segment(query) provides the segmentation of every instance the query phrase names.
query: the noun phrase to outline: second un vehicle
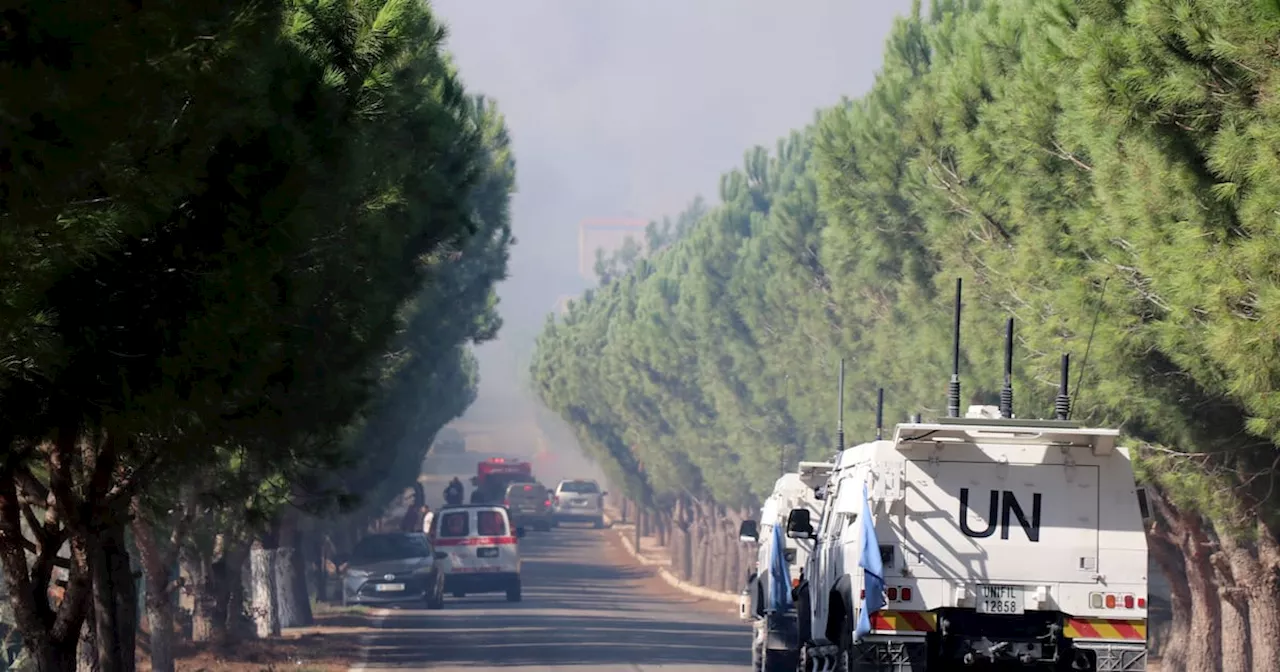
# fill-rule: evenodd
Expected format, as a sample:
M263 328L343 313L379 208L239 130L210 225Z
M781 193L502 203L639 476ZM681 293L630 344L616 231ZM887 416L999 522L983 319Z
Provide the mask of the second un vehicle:
M960 289L957 284L953 373L948 394L948 418L898 424L890 439L879 438L841 451L827 484L821 517L814 521L808 508L795 509L788 518L787 535L812 540L815 547L795 595L805 641L802 655L810 669L907 672L965 669L1030 669L1091 672L1140 672L1146 669L1147 548L1144 530L1145 498L1136 485L1128 451L1118 444L1119 430L1084 427L1069 420L1068 358L1064 356L1054 421L1014 418L1012 386L1012 319L1006 332L1005 381L999 407L975 406L961 419L958 369Z
M744 520L739 528L740 541L759 542L757 563L747 582L741 607L742 617L753 624L752 651L755 669L771 672L792 672L798 666L800 646L797 616L790 594L797 585L813 548L812 540L785 536L781 533L792 509L805 508L815 515L822 509L817 490L826 480L834 464L829 462L813 462L801 461L796 472L784 474L775 483L774 489L761 507L760 521ZM781 553L776 552L778 543L783 546Z

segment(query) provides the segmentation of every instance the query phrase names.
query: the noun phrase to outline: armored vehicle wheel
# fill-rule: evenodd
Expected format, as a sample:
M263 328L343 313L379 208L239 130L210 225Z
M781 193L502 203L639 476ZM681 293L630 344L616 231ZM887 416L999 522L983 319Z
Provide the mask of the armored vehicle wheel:
M762 644L753 645L752 655L753 659L753 669L757 672L794 672L799 670L800 655L798 651L769 649Z

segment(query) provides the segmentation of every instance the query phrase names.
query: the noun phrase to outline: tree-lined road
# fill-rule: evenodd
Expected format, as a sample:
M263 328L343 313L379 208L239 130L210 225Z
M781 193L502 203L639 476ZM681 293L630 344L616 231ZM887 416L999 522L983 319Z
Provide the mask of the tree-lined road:
M645 569L631 565L610 531L566 526L549 532L530 532L522 542L524 587L522 603L508 603L501 594L446 598L445 610L391 609L378 611L376 632L366 638L361 664L355 669L437 670L443 672L497 670L555 670L586 667L599 672L635 672L653 670L716 672L745 669L750 665L749 628L737 620L726 604L704 602L676 593Z

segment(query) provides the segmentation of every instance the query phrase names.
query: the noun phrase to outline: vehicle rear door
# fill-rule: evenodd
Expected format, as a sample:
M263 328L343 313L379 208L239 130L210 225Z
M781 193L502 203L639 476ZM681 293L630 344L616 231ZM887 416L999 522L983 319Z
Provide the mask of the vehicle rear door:
M496 507L475 510L475 551L477 563L485 568L479 571L507 572L519 572L520 565L517 541L514 527L505 510Z

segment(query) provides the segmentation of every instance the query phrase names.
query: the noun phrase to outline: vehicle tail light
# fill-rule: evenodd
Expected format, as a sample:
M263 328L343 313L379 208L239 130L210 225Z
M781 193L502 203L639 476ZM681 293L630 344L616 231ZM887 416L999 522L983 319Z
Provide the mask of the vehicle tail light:
M1134 596L1130 595L1124 595L1124 608L1129 609L1133 609L1135 602Z
M509 507L509 500L505 499L504 499L503 504L504 505L502 506Z
M561 496L557 495L553 498L554 503L558 505L560 502L560 497Z
M1137 607L1141 609L1147 609L1146 600L1147 599L1139 597L1141 598L1137 598Z
M901 590L901 600L907 602L911 601L912 589L909 587L903 587Z
M552 501L549 499L547 499L544 503L544 505L549 507L550 506L552 505Z
M888 601L896 601L898 597L898 589L895 587L891 587L887 589L886 593Z
M793 588L797 588L798 587L800 583L800 579L798 578L794 578L796 579L792 579L791 584Z
M1116 596L1108 593L1105 597L1106 608L1110 609L1114 609L1116 606Z
M861 599L865 600L866 596L866 592L863 588L860 593L860 599Z

